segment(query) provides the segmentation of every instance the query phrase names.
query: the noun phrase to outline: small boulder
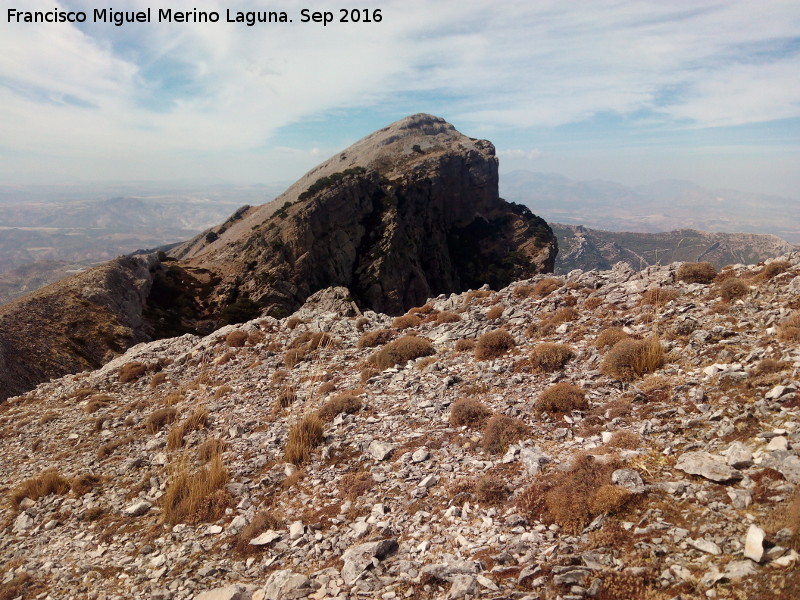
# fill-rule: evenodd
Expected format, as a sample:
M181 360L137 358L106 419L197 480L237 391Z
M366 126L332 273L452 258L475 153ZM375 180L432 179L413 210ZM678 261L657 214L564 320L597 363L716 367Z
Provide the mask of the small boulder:
M692 452L686 452L679 457L676 463L675 468L689 474L698 475L715 482L725 482L742 479L742 475L740 472L728 465L722 457L716 456L704 451L696 451Z

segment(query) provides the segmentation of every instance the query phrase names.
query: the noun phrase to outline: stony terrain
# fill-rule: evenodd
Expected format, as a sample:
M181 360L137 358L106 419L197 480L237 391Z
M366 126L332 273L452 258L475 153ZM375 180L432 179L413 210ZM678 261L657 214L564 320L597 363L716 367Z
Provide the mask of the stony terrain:
M798 249L787 242L773 235L742 233L719 233L686 229L657 233L616 232L593 229L579 225L568 225L550 223L559 241L559 253L554 271L559 274L565 274L577 268L585 270L599 269L604 270L621 261L638 270L653 265L660 265L680 261L707 261L719 268L734 263L753 264L776 257Z
M322 290L289 319L260 318L200 337L190 335L138 345L100 369L58 379L0 405L2 515L0 598L102 599L139 598L218 600L313 598L477 598L556 599L792 598L800 595L797 561L800 544L800 443L798 377L800 366L800 255L794 254L764 265L734 266L717 273L707 265L670 265L637 272L626 266L518 281L502 289L437 297L400 318L357 310L347 290Z

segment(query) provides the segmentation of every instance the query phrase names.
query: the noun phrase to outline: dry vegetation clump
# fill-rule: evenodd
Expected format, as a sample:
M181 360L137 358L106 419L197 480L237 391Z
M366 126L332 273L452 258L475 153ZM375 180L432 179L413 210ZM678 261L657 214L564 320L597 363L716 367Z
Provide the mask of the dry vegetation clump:
M59 413L55 411L47 411L39 417L38 424L45 424L57 420L59 417Z
M603 304L602 298L595 296L591 296L586 298L583 304L584 308L589 310L593 310L597 308Z
M552 372L563 368L575 355L573 350L569 346L562 344L545 342L537 345L532 351L530 357L530 361L531 365L535 370L543 372Z
M518 419L504 415L495 415L489 419L483 431L482 446L485 450L491 454L502 454L507 450L509 445L523 438L530 436L530 428L524 423Z
M215 437L206 440L198 447L198 458L203 463L208 463L214 458L220 455L227 449L228 445L225 441Z
M651 336L645 340L624 339L617 343L606 355L601 365L601 373L621 381L631 381L647 373L652 373L665 363L665 355L658 337Z
M229 347L243 347L247 340L248 334L243 331L239 330L235 330L227 334L225 339L226 343Z
M289 348L284 354L284 364L287 368L291 369L301 362L306 359L306 353L304 349L300 348Z
M570 534L577 534L599 515L613 513L620 510L634 495L626 489L611 484L611 473L622 465L612 460L601 462L587 454L579 454L575 459L570 470L566 472L554 472L545 476L539 476L520 495L517 502L518 508L531 520L540 520L546 523L556 523Z
M347 499L354 500L362 496L374 486L375 481L370 473L362 471L363 472L349 473L345 474L342 478L339 485L339 490L342 496Z
M764 268L760 271L756 277L757 280L764 281L769 280L787 271L791 268L791 263L784 260L775 260L764 266Z
M651 288L642 293L640 304L661 307L674 300L680 296L680 292L674 288L662 287L655 288Z
M729 302L743 297L747 295L749 291L749 287L742 279L736 278L729 278L722 282L719 287L718 294L724 301Z
M373 377L379 374L380 372L379 370L371 367L365 367L360 372L360 381L365 384Z
M473 351L476 345L476 341L472 339L466 338L462 338L457 340L454 346L455 352L469 352Z
M311 457L311 451L322 442L324 435L324 427L323 422L317 414L312 413L302 417L304 418L290 427L284 456L287 462L299 465L308 462Z
M487 319L493 321L499 319L502 315L504 311L504 307L498 304L489 309L485 314Z
M428 339L414 336L404 336L391 342L369 357L368 362L377 368L383 370L396 365L404 365L407 361L416 359L435 354L435 350L432 343Z
M544 411L553 414L562 414L569 413L574 410L583 410L588 409L589 405L584 392L580 387L570 383L564 382L559 382L545 389L536 401L535 405L536 411Z
M214 395L214 399L219 399L232 392L233 390L229 385L223 385L215 390Z
M678 269L676 273L677 279L686 283L697 283L708 284L712 282L717 274L716 270L710 262L688 262L682 264Z
M470 304L473 299L483 299L489 297L492 293L488 290L470 290L464 298L463 304L466 306Z
M796 490L792 496L786 501L776 505L769 517L767 526L769 531L775 533L783 529L790 531L787 540L779 545L788 547L796 551L800 552L800 491Z
M134 361L127 363L120 368L118 373L119 381L122 383L127 383L135 381L145 374L147 368L143 363Z
M311 352L319 349L330 348L336 345L333 336L326 332L314 332L309 337L304 347L307 352Z
M325 381L318 388L317 392L320 396L328 394L336 389L336 384L331 381Z
M280 390L276 398L276 406L277 410L288 408L292 404L298 399L297 392L293 386L286 386Z
M458 399L452 404L449 422L454 426L466 426L474 428L480 428L491 415L492 411L484 404L475 398L468 397Z
M203 429L208 423L209 411L205 408L195 408L193 412L180 423L173 426L168 435L167 442L168 449L173 450L177 449L183 446L185 436L190 432Z
M0 600L13 600L31 597L27 592L33 588L34 581L26 570L18 573L14 573L12 577L0 584Z
M624 339L629 339L630 337L622 328L616 327L611 327L603 330L599 333L595 341L595 347L602 351L615 345L620 341Z
M28 498L34 501L51 494L65 495L70 489L70 482L59 473L57 469L53 468L48 468L41 472L38 476L25 480L19 484L11 491L10 498L11 505L14 509L18 509L23 499Z
M513 297L519 299L524 299L528 298L534 294L534 287L526 284L516 286L513 292Z
M167 375L164 373L156 373L151 379L149 385L150 388L156 388L167 380Z
M370 322L367 318L363 317L359 317L355 322L355 326L358 331L362 331L368 327Z
M497 476L492 474L485 474L475 484L474 489L474 493L477 500L483 504L488 505L498 505L503 503L507 500L511 493L505 482Z
M241 530L235 539L234 546L234 550L243 555L254 554L263 550L265 546L250 545L250 541L268 530L282 530L285 524L282 519L273 512L259 511L254 517L252 521Z
M214 500L221 499L225 493L223 488L229 482L229 472L223 464L220 456L216 456L206 465L191 471L187 464L181 463L174 468L161 501L162 513L165 522L173 525L181 522L196 523L215 517L220 507Z
M765 375L779 373L786 370L792 366L789 362L781 361L774 359L768 358L760 361L753 369L751 373L755 376Z
M613 432L609 440L606 445L612 448L635 450L641 445L641 439L638 433L627 430L618 430Z
M166 406L171 406L180 402L185 399L185 394L181 391L176 391L168 394L164 397L163 402Z
M460 322L462 318L457 314L450 311L442 311L436 314L435 323L437 326L442 324Z
M145 421L146 429L149 433L155 433L161 430L165 425L173 423L177 418L177 410L173 408L162 408L164 409L159 409L150 414Z
M381 329L364 333L360 338L357 344L357 348L359 349L378 346L386 344L394 338L396 334L392 329Z
M426 315L431 314L434 310L434 306L430 303L426 303L425 305L418 307L413 307L407 312L410 314L417 314Z
M533 288L533 295L540 297L545 297L554 291L562 287L562 281L556 278L544 278L536 283Z
M288 318L286 322L287 327L291 330L293 330L299 325L306 322L298 317L294 316Z
M318 412L319 418L325 422L330 422L338 415L342 413L353 414L362 408L362 402L355 394L344 392L330 399L322 406Z
M526 333L529 337L538 337L548 335L553 333L557 327L563 323L573 321L579 318L579 312L570 306L563 306L538 322L532 324L527 328Z
M84 411L90 414L108 406L113 400L111 396L103 394L100 394L93 396L89 399L84 407Z
M75 496L79 497L85 495L99 485L102 479L100 476L93 474L87 474L89 473L72 478L70 482L70 490Z
M402 330L419 326L422 322L422 319L418 316L414 314L407 314L394 318L392 322L392 327L398 330Z
M475 360L485 360L497 358L503 355L513 348L516 344L513 337L504 329L499 329L482 334L477 341L474 352Z
M794 311L789 317L778 326L778 335L779 339L787 341L800 341L800 311Z

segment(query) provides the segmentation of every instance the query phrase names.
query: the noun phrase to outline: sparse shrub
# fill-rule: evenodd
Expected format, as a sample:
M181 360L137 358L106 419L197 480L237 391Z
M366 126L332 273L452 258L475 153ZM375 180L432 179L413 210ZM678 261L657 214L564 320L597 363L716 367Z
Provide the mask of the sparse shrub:
M227 449L228 445L225 441L215 437L205 440L198 449L198 457L202 463L207 463L216 457L220 455Z
M775 260L765 265L762 271L758 274L758 279L762 280L768 280L787 271L791 268L791 263L784 260Z
M539 297L545 297L554 291L562 287L562 283L561 280L554 278L544 278L536 283L533 288L533 294Z
M464 298L464 306L469 305L473 299L481 299L489 297L491 294L491 292L487 290L470 290Z
M484 404L475 398L460 398L451 405L450 424L454 426L467 426L475 428L481 427L493 412Z
M179 391L175 391L168 394L164 397L163 402L166 406L171 406L180 402L184 400L185 397L183 392Z
M277 409L279 410L287 408L297 400L298 396L294 387L290 386L286 386L279 392L276 399Z
M362 331L368 327L369 325L369 321L367 318L363 317L359 317L355 322L355 326L358 331Z
M214 399L219 399L223 397L233 391L231 387L227 385L223 385L215 390L214 395Z
M348 473L343 476L339 485L339 490L343 497L351 500L355 500L361 497L374 486L375 481L370 473L366 472L357 472L355 473Z
M362 408L362 402L358 397L351 393L344 392L332 398L326 402L318 412L320 419L325 422L332 421L340 413L353 414Z
M119 381L122 383L128 383L137 380L143 375L144 375L147 369L143 363L134 361L127 363L120 368L118 373Z
M788 318L779 325L778 330L778 338L787 341L800 341L800 311L794 311Z
M412 336L404 336L389 343L380 350L372 355L368 360L370 364L382 370L399 364L402 365L411 360L435 354L435 350L431 342L425 338Z
M504 415L494 415L486 424L483 434L482 445L485 450L492 454L499 454L503 453L507 450L509 445L517 441L530 435L530 428L518 419Z
M155 433L161 430L165 425L173 423L177 417L177 410L173 408L163 408L155 411L148 416L146 420L146 428L149 433Z
M476 341L472 339L463 338L456 341L454 348L456 352L468 352L473 351L476 345Z
M357 348L359 349L383 345L389 342L396 334L392 329L380 329L364 333L360 338L357 344Z
M642 293L642 296L640 304L645 305L649 304L657 307L661 307L674 300L680 296L680 292L674 288L662 287L655 288L651 288Z
M214 507L210 506L212 497L216 492L221 492L229 480L229 473L223 464L220 456L216 456L208 464L193 471L185 464L178 465L173 471L161 501L163 519L170 524L176 524L182 522L200 522L214 516Z
M516 286L513 292L513 297L519 299L523 299L528 298L534 294L534 287L523 283L523 285Z
M299 318L300 317L292 316L294 317L289 317L286 322L287 327L291 330L293 330L299 325L306 322Z
M266 337L264 333L260 330L253 330L248 334L247 339L247 343L252 346L255 346L265 341Z
M48 411L40 416L39 420L39 424L45 424L57 420L59 417L59 413L55 411Z
M268 530L281 530L284 526L284 521L273 512L259 511L248 525L246 525L236 537L234 544L234 549L239 553L244 555L253 554L261 551L266 547L251 545L249 542Z
M317 392L320 396L330 393L336 389L336 385L331 381L326 381L320 385Z
M455 313L450 311L440 311L436 316L435 324L438 325L448 323L461 322L461 317Z
M722 282L722 283L719 287L719 295L722 297L724 301L729 302L746 296L749 291L749 287L745 282L738 278L729 278Z
M519 509L530 519L559 524L568 534L577 534L591 522L599 514L617 512L633 495L622 488L611 490L610 474L621 465L615 461L598 462L592 455L579 454L568 472L557 471L547 476L539 476L519 495L517 504Z
M256 318L260 315L260 309L257 303L249 298L241 297L234 302L224 307L220 313L221 319L223 325L243 323Z
M149 385L150 388L156 388L167 380L167 375L164 373L156 373L151 379Z
M311 352L319 349L323 349L333 347L335 344L333 336L326 332L313 332L305 345L306 352Z
M284 354L284 365L290 369L306 359L306 353L304 349L300 348L289 348Z
M183 446L185 436L189 433L196 430L201 430L207 426L209 414L207 408L196 408L193 412L180 423L173 426L169 433L167 440L167 449L174 450Z
M644 340L624 339L617 343L606 355L601 366L601 372L620 381L630 381L647 373L651 373L663 365L666 359L658 337L652 336Z
M229 347L243 347L247 340L248 335L246 332L239 330L235 330L228 333L225 339L226 343Z
M593 310L597 308L603 304L603 300L599 297L595 296L591 296L586 298L583 304L584 307L589 310Z
M426 315L431 314L434 310L434 306L430 303L426 303L425 305L418 307L414 307L408 310L408 314L417 314Z
M560 307L547 318L551 325L556 326L566 322L570 322L578 319L580 315L579 315L578 311L573 308L568 306Z
M641 443L641 437L635 432L627 430L618 430L613 432L610 439L606 444L608 447L623 449L631 449L629 450L637 449Z
M398 330L402 330L419 326L423 320L414 314L407 314L394 318L392 322L392 327Z
M563 414L571 412L573 410L585 410L589 405L584 392L580 387L566 382L559 382L545 389L540 395L535 404L537 411L544 411L553 414Z
M54 468L50 468L43 471L38 476L23 481L12 490L10 496L10 503L14 509L18 509L23 499L28 498L34 501L51 494L65 495L70 489L70 482L65 478Z
M90 398L84 408L85 412L90 414L108 406L113 400L113 397L103 394L98 394Z
M498 304L491 308L486 312L486 318L491 321L499 319L502 315L504 311L504 307Z
M676 273L677 279L686 283L698 283L707 284L712 282L717 274L715 269L711 263L707 262L689 262L681 264Z
M510 491L505 482L496 475L486 474L481 477L475 484L474 492L477 500L483 504L494 505L499 505L506 501L510 495Z
M95 389L84 387L80 388L68 396L74 399L80 401L86 398L91 395L96 393Z
M486 360L496 358L503 355L516 345L513 337L505 329L499 329L482 334L477 341L475 348L475 358L478 360Z
M595 347L602 351L615 345L621 340L631 338L628 334L624 332L622 328L616 327L612 327L603 330L599 333L595 341Z
M533 368L538 371L545 372L550 372L558 370L564 367L574 356L574 352L569 346L555 343L540 343L532 351L530 357L530 361Z
M781 372L791 367L791 363L768 358L760 361L754 368L752 374L757 376L762 375L777 373Z
M296 423L290 428L284 456L286 461L298 465L302 464L309 461L311 457L311 451L322 442L324 434L324 429L323 422L317 414L312 413L307 415L300 421Z
M97 475L87 473L73 478L70 482L70 490L74 495L79 497L84 495L96 487L101 481L101 477Z
M379 370L371 367L367 367L362 369L360 373L360 381L365 384L373 377L379 374L380 372Z

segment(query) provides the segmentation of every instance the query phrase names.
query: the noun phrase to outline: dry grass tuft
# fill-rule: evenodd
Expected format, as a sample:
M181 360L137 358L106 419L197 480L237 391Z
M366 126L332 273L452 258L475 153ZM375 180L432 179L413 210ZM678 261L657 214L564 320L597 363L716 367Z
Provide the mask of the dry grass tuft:
M175 450L183 446L185 436L192 431L204 429L208 423L209 411L205 408L197 408L179 424L173 426L169 433L167 440L167 447L171 450Z
M586 399L584 391L580 387L563 381L549 387L542 392L536 402L535 407L537 411L544 411L553 414L564 414L569 413L574 410L585 410L590 406Z
M502 415L495 415L487 422L483 432L482 447L488 452L492 454L499 454L503 453L507 450L509 445L519 440L530 436L530 428L518 419Z
M586 298L583 304L584 308L589 310L593 310L597 308L603 304L602 298L595 296L591 296Z
M449 420L450 424L454 426L466 426L474 428L482 427L486 420L491 416L492 412L488 407L477 399L468 397L456 400L451 407L450 419Z
M496 475L486 474L481 477L476 483L474 487L474 493L477 500L483 504L488 505L498 505L504 503L509 497L511 493L505 482Z
M164 397L163 402L166 406L172 406L184 400L185 396L184 392L180 391L176 391L168 394Z
M342 413L353 414L362 408L362 402L355 394L344 392L328 400L321 408L318 412L319 417L325 422L330 422L338 415Z
M513 292L513 297L519 299L523 299L528 298L534 294L534 287L523 283L523 285L516 286Z
M650 305L658 307L662 307L667 304L667 303L676 299L680 296L680 292L674 288L662 287L648 289L642 293L640 304L643 305Z
M425 305L418 307L413 307L407 312L410 314L419 314L426 315L431 314L434 310L434 306L430 303L426 303Z
M742 279L736 278L730 278L723 281L719 287L718 294L722 297L724 301L729 302L746 296L749 292L749 287Z
M203 463L208 463L216 457L221 455L228 447L228 443L218 438L214 437L206 440L202 443L198 449L198 458Z
M148 416L145 422L146 426L146 430L150 433L155 433L161 430L165 425L173 423L177 417L177 410L173 408L163 408L155 411Z
M155 388L167 381L167 375L164 373L156 373L151 379L149 385L150 388Z
M677 279L686 283L698 283L707 284L712 282L717 274L716 270L710 262L688 262L681 265L678 269L676 275Z
M476 341L472 339L467 338L463 338L456 341L454 348L456 352L469 352L473 351L476 345Z
M273 512L260 511L256 514L251 522L246 526L242 530L236 537L234 544L234 550L243 555L255 554L265 549L265 547L252 545L248 542L269 530L282 530L285 524L282 519Z
M470 290L466 295L463 302L464 306L469 305L473 299L483 299L489 297L491 294L491 292L487 290Z
M313 413L307 415L300 421L296 423L290 428L284 456L287 462L299 465L308 462L311 457L311 451L322 442L324 435L324 426L323 422L317 414Z
M284 365L290 369L306 359L306 352L301 348L289 348L284 354Z
M59 418L59 413L55 411L47 411L39 417L38 424L44 424L55 421Z
M539 520L549 523L558 523L568 534L577 534L599 515L618 511L631 499L632 494L626 490L610 484L611 473L622 465L615 461L599 462L590 455L578 454L570 470L565 472L557 472L536 478L531 485L520 494L517 504L519 509L531 520Z
M142 362L128 362L119 369L118 375L120 383L127 383L135 381L145 374L147 368Z
M402 330L419 326L422 322L421 318L414 314L407 314L394 318L392 322L392 327L398 330Z
M622 328L616 327L612 327L603 330L599 333L595 341L595 347L602 351L615 345L621 340L631 338L628 334L624 332Z
M491 321L499 319L502 315L504 311L504 307L498 304L489 309L485 314L486 318Z
M791 263L784 260L774 260L765 266L755 279L762 281L767 281L787 271L791 268Z
M366 472L357 472L355 473L348 473L343 476L340 482L339 487L340 494L346 499L355 500L361 497L374 486L375 481L370 473Z
M654 335L644 340L624 339L617 343L606 355L601 366L601 372L615 379L622 381L631 381L647 373L652 373L665 363L665 355L659 339Z
M304 323L306 322L297 317L291 317L287 319L286 323L287 327L291 330L293 330L299 325Z
M92 490L99 485L102 480L100 476L93 474L84 474L73 478L70 482L70 490L74 495L79 497L84 495Z
M754 368L751 375L757 376L778 373L782 372L788 369L792 366L790 363L769 358L760 361Z
M38 476L23 481L12 490L10 496L10 501L11 505L14 509L18 509L20 503L23 499L28 498L34 501L51 494L65 495L70 489L70 482L59 473L57 469L50 468L43 471Z
M533 288L533 295L540 297L545 297L554 291L562 287L562 281L555 278L545 278L536 283Z
M787 341L800 342L800 311L794 311L789 317L778 326L778 335L779 339Z
M545 372L552 372L563 368L574 356L574 352L569 346L556 343L540 343L532 351L530 357L530 361L533 368L538 371Z
M475 348L474 355L477 360L485 360L497 358L505 354L516 345L513 337L505 329L499 329L482 334L477 341Z
M164 494L161 499L162 514L165 522L173 525L182 522L195 523L214 518L219 508L219 501L225 493L223 489L229 480L229 472L223 464L220 456L216 456L207 465L191 471L185 463L177 465L172 472Z
M450 311L441 311L436 316L435 324L438 325L448 323L461 322L461 317L455 313Z
M359 349L378 346L386 344L394 338L396 334L393 330L387 329L381 329L364 333L360 338L357 344L357 348Z
M298 394L293 386L284 386L279 392L276 398L276 409L279 411L292 405L298 398Z
M98 394L90 398L84 408L85 412L90 414L108 406L114 400L111 396L103 394Z
M368 362L377 368L383 370L396 365L404 365L407 361L435 354L435 350L431 342L425 338L413 336L404 336L389 343L380 350L369 357Z
M641 444L641 439L638 433L627 430L618 430L613 432L610 439L606 444L608 446L612 448L626 449L633 450L639 448Z
M246 332L240 330L236 330L227 334L225 339L226 343L229 347L243 347L247 341L248 335Z

